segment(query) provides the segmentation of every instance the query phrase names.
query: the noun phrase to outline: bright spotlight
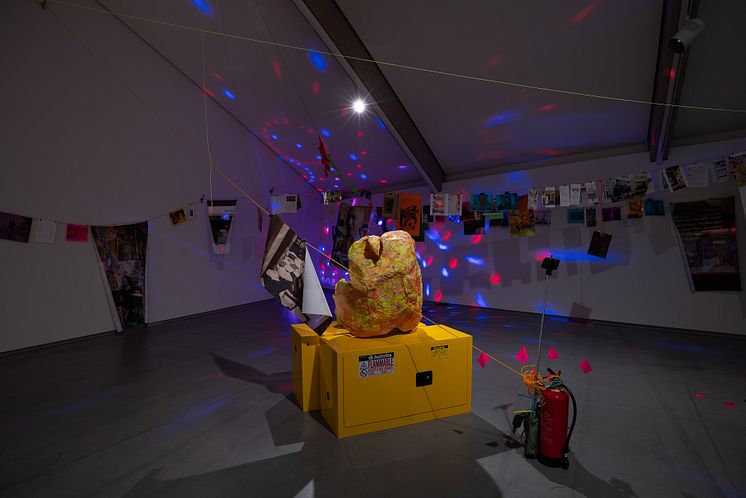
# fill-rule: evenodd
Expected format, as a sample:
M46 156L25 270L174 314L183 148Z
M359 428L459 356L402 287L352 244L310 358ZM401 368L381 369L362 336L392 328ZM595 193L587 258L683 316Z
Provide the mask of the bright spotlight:
M357 98L353 103L353 111L359 114L364 112L366 107L366 103L361 99Z

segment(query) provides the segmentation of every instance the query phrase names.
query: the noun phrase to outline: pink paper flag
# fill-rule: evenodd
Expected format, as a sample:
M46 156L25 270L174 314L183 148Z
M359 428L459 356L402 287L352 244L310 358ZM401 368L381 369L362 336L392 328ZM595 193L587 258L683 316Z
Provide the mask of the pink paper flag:
M724 405L729 408L735 408L735 403L733 402L725 402Z
M580 363L580 367L582 371L586 374L587 374L592 371L591 365L590 364L587 359L585 359Z
M87 242L88 238L88 225L67 224L66 231L66 241Z
M557 351L552 347L551 346L547 354L549 360L554 360L560 357Z
M483 369L489 360L489 357L485 354L487 353L482 352L478 358L478 363Z
M522 347L522 348L515 356L522 365L528 361L528 354L525 346Z

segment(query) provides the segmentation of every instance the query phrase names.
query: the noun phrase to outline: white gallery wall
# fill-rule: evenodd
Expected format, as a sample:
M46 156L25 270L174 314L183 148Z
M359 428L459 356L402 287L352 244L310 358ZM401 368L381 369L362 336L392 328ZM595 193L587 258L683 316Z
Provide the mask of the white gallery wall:
M425 300L434 300L438 291L442 291L441 302L529 312L540 312L543 304L545 276L539 265L544 254L555 254L561 261L560 268L550 280L548 313L559 315L636 324L738 334L746 334L746 292L691 292L684 263L670 215L668 203L731 196L735 196L741 281L746 289L746 219L744 209L744 190L732 183L714 187L685 189L674 193L658 192L648 197L665 200L666 216L626 220L626 206L622 210L622 221L603 223L601 229L613 235L608 257L604 260L586 255L593 228L567 224L566 208L553 208L551 226L537 226L536 237L510 239L507 228L491 228L475 245L473 236L463 236L463 226L447 220L442 227L431 224L442 236L449 230L452 236L445 242L449 249L443 251L430 239L418 245L420 254L426 262L432 255L432 264L423 270L423 282L429 293ZM517 172L446 183L443 192L496 193L515 191L524 194L530 188L583 182L652 170L746 150L746 140L734 140L672 149L669 160L659 165L650 164L647 152L539 168ZM482 266L469 263L466 256L483 260ZM429 203L429 193L423 190L423 203ZM451 258L457 258L457 267L449 268ZM442 273L444 266L449 274L445 278Z
M198 201L210 192L202 92L111 16L96 16L94 23L85 12L59 11L58 15L93 52L86 49L57 19L31 2L5 2L0 11L0 67L2 91L3 138L0 147L0 211L38 218L92 225L124 224L149 220L147 255L147 319L150 323L270 298L257 278L269 219L265 215L263 232L259 232L256 208L216 173L212 176L214 199L239 199L230 255L211 255L206 207ZM65 224L58 224L55 244L34 243L35 220L29 244L0 240L0 352L114 330L94 244L65 241ZM269 190L302 193L303 209L297 214L281 215L299 234L312 242L320 241L321 196L222 109L208 101L210 142L214 164L267 207ZM173 227L166 213L193 203L196 219Z

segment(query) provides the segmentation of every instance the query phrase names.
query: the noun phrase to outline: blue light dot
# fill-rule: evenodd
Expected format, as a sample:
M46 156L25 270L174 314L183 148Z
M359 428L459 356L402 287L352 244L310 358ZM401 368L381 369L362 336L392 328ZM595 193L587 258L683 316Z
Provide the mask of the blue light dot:
M439 249L442 250L448 250L448 246L444 244L438 244Z
M443 266L441 272L442 276L447 278L449 275L449 274L448 270L444 267Z
M487 307L487 305L482 295L478 293L476 295L476 303L481 307Z
M368 178L366 174L360 174L360 178L362 179L366 179Z
M384 130L386 129L385 125L381 119L380 118L376 118L376 122L380 128Z
M227 97L232 100L235 100L235 95L227 89L224 89L223 92L225 95Z
M211 5L206 1L208 0L191 0L191 2L198 10L204 14L209 15L213 14L212 13L212 9Z
M327 130L325 129L321 129L320 132L323 136L328 137L330 137L331 133Z
M357 160L357 156L356 155L351 153L350 155L349 153L349 157L352 161L356 161Z
M426 296L430 297L430 285L428 284L426 284L425 291Z
M298 143L296 143L295 146L297 149L301 149L302 148L302 144Z
M325 71L327 67L327 62L323 55L315 51L311 51L309 54L309 58L313 65L320 71Z
M316 158L317 160L321 160L322 159L321 155L317 155Z
M279 140L278 136L274 134L273 135L272 133L271 138L276 141L277 140Z

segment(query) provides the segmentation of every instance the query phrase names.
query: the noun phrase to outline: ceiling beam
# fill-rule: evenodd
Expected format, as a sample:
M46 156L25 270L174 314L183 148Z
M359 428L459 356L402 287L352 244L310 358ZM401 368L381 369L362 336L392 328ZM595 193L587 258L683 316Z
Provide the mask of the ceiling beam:
M678 108L673 106L679 105L684 81L689 49L680 54L675 53L669 45L669 41L683 26L688 19L695 16L699 0L664 0L658 48L658 54L654 80L654 85L652 101L672 105L651 105L647 142L650 155L650 161L658 163L668 158Z
M337 56L337 61L362 92L368 93L374 102L368 100L389 130L433 192L440 192L445 178L445 173L436 157L378 65L367 61L374 59L342 11L334 0L294 0L295 5L306 18L331 51L351 58Z

